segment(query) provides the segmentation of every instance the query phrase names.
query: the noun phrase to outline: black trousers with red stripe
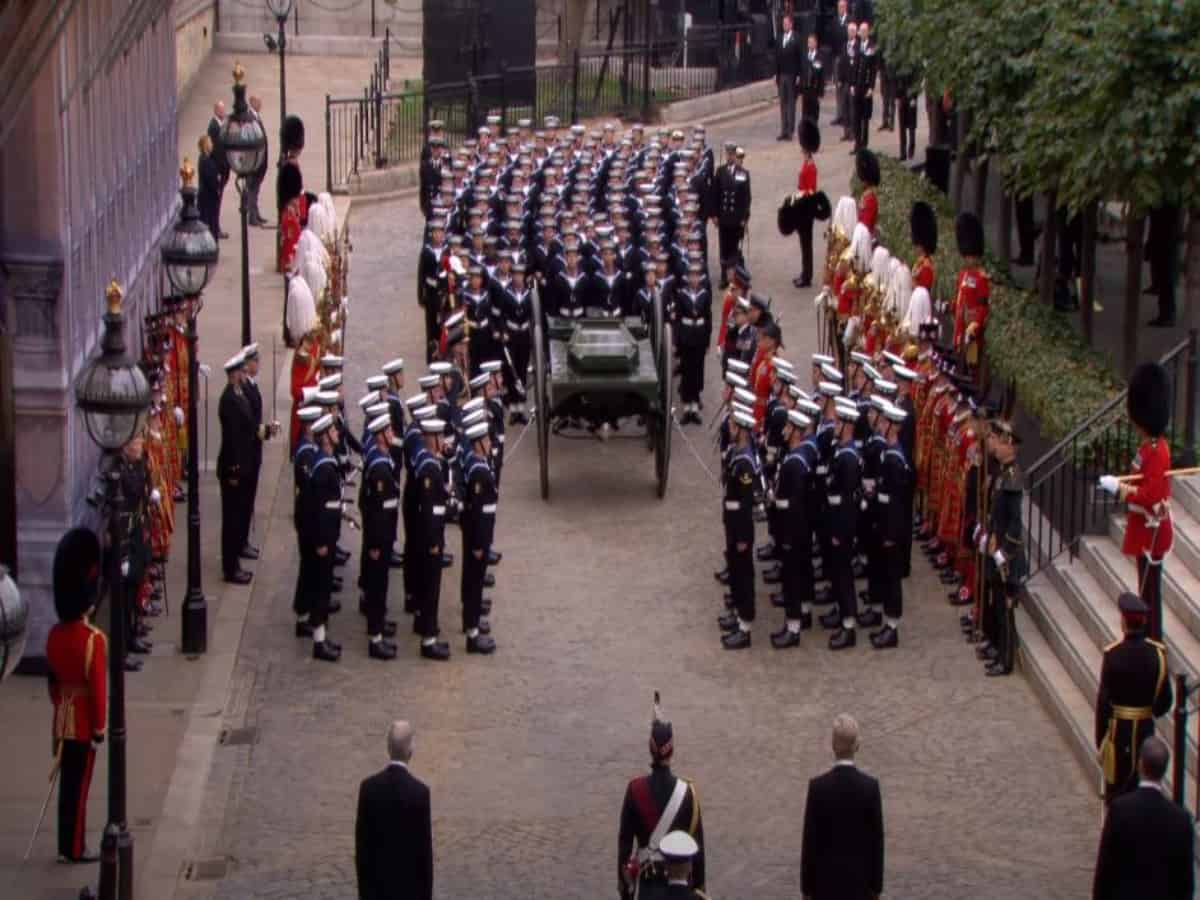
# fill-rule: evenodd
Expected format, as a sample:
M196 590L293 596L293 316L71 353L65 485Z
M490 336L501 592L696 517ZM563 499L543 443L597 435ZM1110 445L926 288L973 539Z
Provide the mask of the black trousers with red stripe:
M86 817L88 798L95 758L95 751L90 741L64 740L62 744L60 763L59 794L58 854L71 860L83 856L86 831Z

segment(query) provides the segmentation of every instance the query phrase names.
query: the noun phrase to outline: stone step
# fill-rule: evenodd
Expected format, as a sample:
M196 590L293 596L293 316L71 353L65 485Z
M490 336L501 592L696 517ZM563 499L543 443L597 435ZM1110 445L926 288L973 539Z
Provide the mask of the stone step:
M1172 604L1175 611L1188 625L1194 634L1200 635L1200 578L1196 578L1200 570L1200 523L1188 513L1177 507L1172 511L1172 522L1174 529L1174 542L1172 551L1167 557L1164 574L1164 603ZM1109 528L1110 536L1119 548L1122 544L1127 526L1127 517L1123 514L1110 517ZM1186 602L1176 603L1179 599Z
M1017 631L1020 637L1017 654L1019 664L1060 730L1066 743L1085 771L1090 783L1096 786L1098 797L1100 772L1092 739L1093 726L1093 705L1075 683L1046 639L1026 606L1021 606L1015 612Z
M1174 514L1180 506L1195 520L1200 521L1200 476L1189 476L1182 478L1176 478L1172 480L1172 510Z

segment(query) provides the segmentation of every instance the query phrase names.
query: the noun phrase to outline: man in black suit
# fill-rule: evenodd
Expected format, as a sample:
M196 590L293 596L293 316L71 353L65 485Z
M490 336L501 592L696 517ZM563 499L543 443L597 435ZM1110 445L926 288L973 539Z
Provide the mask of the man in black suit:
M263 460L263 443L279 433L280 427L278 422L263 422L263 396L257 382L259 372L260 358L258 342L254 342L243 348L242 355L244 360L243 391L251 407L253 434L251 459L252 465L246 484L246 514L243 522L245 530L240 546L241 559L255 560L259 558L259 548L249 544L249 531L254 514L258 482Z
M357 806L355 859L360 900L431 900L433 893L433 861L430 793L428 787L409 772L409 763L412 757L414 730L407 721L393 722L388 735L389 765L382 771L367 778L361 783Z
M223 192L230 176L230 167L225 152L222 139L222 131L225 125L226 109L224 101L216 101L213 108L213 115L208 124L206 132L212 143L212 157L216 164L219 177L219 193L217 207L217 227L213 234L219 239L228 239L229 235L221 230L219 224L220 203L223 196Z
M1151 736L1143 742L1140 752L1140 779L1137 789L1116 799L1109 808L1102 832L1094 878L1093 900L1139 900L1152 897L1164 900L1191 900L1194 886L1194 864L1193 826L1189 814L1169 798L1162 783L1170 760L1167 745L1159 737Z
M859 740L858 724L850 715L842 714L834 720L832 741L836 762L830 771L811 780L806 801L801 864L801 890L804 900L876 900L883 890L884 836L880 788L876 779L858 770L854 762Z
M848 30L851 21L849 15L848 0L838 0L836 17L827 38L834 54L834 74L838 84L836 94L837 103L835 116L831 124L846 127L848 123L847 110L848 86L843 77L845 58L850 37Z
M781 130L776 140L784 141L790 140L795 131L795 116L798 84L803 56L799 36L794 29L792 16L786 14L782 20L782 30L776 50L775 69L776 82L780 100Z
M802 59L802 74L800 78L802 102L801 106L802 118L810 120L816 124L819 120L820 100L824 93L825 85L825 73L816 33L809 33L807 40L807 48Z
M213 143L210 137L206 134L200 137L198 141L199 158L198 163L198 187L197 202L201 220L208 227L214 238L219 241L221 237L219 223L221 192L220 170L213 151Z
M254 468L256 431L252 404L244 389L244 357L241 351L225 363L228 382L219 400L219 419L221 431L221 442L217 462L217 472L221 493L221 552L224 581L236 584L247 584L252 576L240 566L241 552L249 527L250 505L247 501L250 481Z

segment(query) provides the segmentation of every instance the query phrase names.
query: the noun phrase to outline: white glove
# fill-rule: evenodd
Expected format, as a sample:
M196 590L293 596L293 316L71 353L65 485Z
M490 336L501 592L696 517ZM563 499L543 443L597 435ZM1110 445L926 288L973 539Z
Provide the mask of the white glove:
M823 307L830 296L829 288L823 288L814 298L814 307L819 310Z
M201 375L206 378L210 375L211 371L211 367L207 364L201 363L198 366L198 370Z
M177 425L182 426L185 421L185 415L183 409L177 405L174 409L174 417Z
M1117 478L1111 475L1103 475L1098 480L1098 487L1102 490L1116 497L1119 493L1120 484Z
M151 503L156 504L160 504L162 499L160 491L156 488L151 490L149 497Z
M999 549L993 553L993 559L998 567L1002 567L1006 565L1007 561L1007 557Z
M129 561L126 559L121 562L120 567L120 572L123 577L128 577L129 573L130 567Z
M988 537L985 531L978 538L977 543L978 551L981 553L986 553Z
M972 533L972 541L978 543L979 538L982 528L980 525L976 525Z

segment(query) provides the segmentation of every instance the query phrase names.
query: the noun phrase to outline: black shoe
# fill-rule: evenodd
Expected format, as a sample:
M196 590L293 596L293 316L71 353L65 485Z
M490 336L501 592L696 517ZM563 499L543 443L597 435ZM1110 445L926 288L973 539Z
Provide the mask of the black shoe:
M486 655L493 653L496 649L496 643L494 639L481 631L476 637L468 637L466 641L466 649L467 653L472 653Z
M800 620L801 631L812 629L813 624L813 618L811 612L801 613Z
M819 621L822 627L828 630L840 629L842 620L841 615L839 610L835 609L826 613L819 617Z
M763 574L764 582L768 584L777 584L781 582L782 576L781 565L777 564L771 568L764 570Z
M974 604L974 598L970 593L959 590L952 595L949 602L953 606L965 606Z
M856 646L856 630L852 628L850 629L840 629L833 634L829 641L829 648L835 651L850 648Z
M297 621L295 624L295 636L298 638L311 638L313 634L313 627L308 621Z
M755 552L756 558L760 561L766 561L778 558L778 552L775 544L772 542L758 547Z
M885 649L898 647L898 631L889 625L877 632L871 635L871 644L876 649Z
M451 655L449 645L443 642L436 642L432 644L421 643L420 654L422 658L440 661L449 660Z
M1010 671L1001 663L997 661L992 663L986 668L985 672L988 677L1000 677L1009 675Z
M340 648L327 641L322 642L314 642L312 653L313 658L318 660L330 662L337 662L340 658L341 653Z
M152 647L152 642L136 637L129 642L127 649L129 653L140 655L147 655L151 653Z
M831 589L827 588L823 588L815 591L813 601L814 605L826 605L835 602Z
M793 286L797 288L801 288L807 286L801 276L795 276L792 281Z
M723 604L726 609L731 611L735 609L735 603L731 593L725 593L722 598Z
M125 671L133 673L142 671L143 667L143 662L140 660L128 655L124 658L123 667Z
M390 556L389 561L389 566L392 568L400 568L404 566L405 562L404 554L393 551Z
M772 607L779 608L785 608L786 604L785 598L782 592L775 592L770 594L769 601Z
M737 650L751 648L751 632L738 629L722 637L721 642L724 649L729 650Z
M335 550L335 564L340 566L345 564L349 559L351 554L342 548L338 547Z
M378 641L369 641L368 650L368 654L369 658L387 661L395 659L397 652L396 645L387 641L382 640Z
M492 573L488 572L484 575L482 583L484 588L492 588L496 585L495 577Z
M489 597L483 597L481 600L481 615L489 615L492 609L493 600Z
M883 622L882 615L877 611L870 608L859 613L856 620L859 627L866 628L873 628L878 626Z
M990 663L996 659L998 655L998 650L992 645L985 643L977 646L975 652L977 659Z
M227 583L242 585L248 584L252 579L252 573L244 570L239 570L232 573L226 574L223 579Z
M340 601L335 600L331 600L328 605L328 614L332 615L341 611L342 607Z
M239 553L240 559L255 560L259 559L259 550L249 545L244 546Z
M722 631L730 632L739 628L739 622L736 613L728 612L718 617L717 622Z
M79 856L73 857L61 854L57 857L57 861L62 864L91 864L99 861L100 856L89 849L85 847Z
M799 646L801 641L799 632L793 632L789 630L786 624L779 631L773 632L770 636L772 647L776 649L784 649Z
M443 568L448 568L452 566L454 562L454 557L452 553L444 552L441 557L441 563Z
M487 561L488 565L493 566L499 565L503 558L503 554L493 550L488 551Z
M728 567L725 568L714 573L714 577L717 582L724 585L729 585L730 576Z

